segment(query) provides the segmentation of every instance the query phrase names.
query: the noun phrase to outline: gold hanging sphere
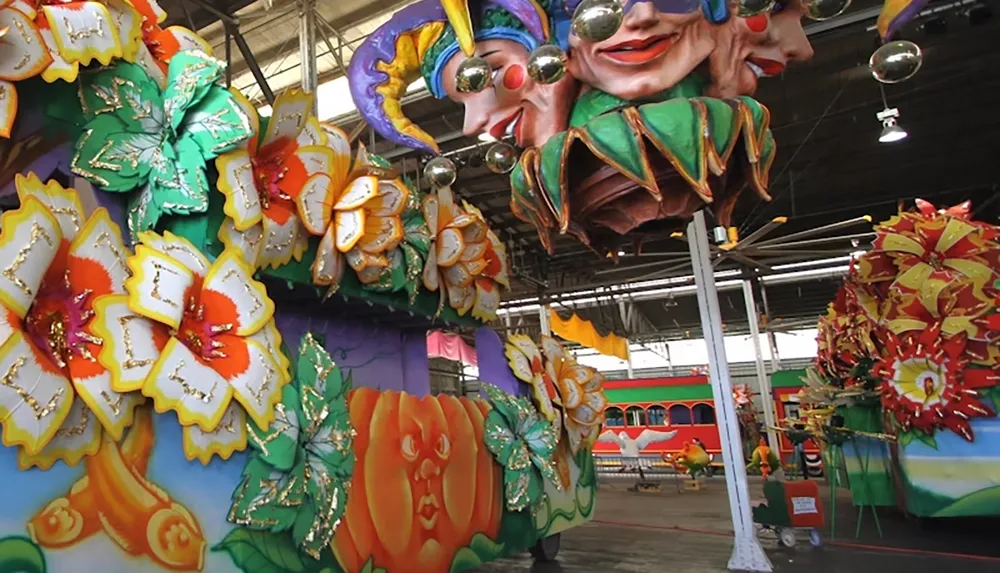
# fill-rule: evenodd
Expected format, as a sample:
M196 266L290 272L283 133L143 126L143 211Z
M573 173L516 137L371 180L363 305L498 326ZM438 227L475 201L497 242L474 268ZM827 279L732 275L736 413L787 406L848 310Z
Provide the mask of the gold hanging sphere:
M566 72L567 60L566 54L557 46L552 44L545 44L537 48L530 54L527 66L529 76L536 82L542 84L552 84L563 78Z
M738 16L742 18L747 18L766 13L770 13L775 6L776 0L738 0Z
M510 172L516 165L518 158L516 150L513 146L505 142L497 142L489 148L486 153L485 160L487 166L492 173L502 174Z
M492 84L492 71L488 62L484 59L480 57L472 57L461 62L456 73L456 88L461 93L476 93L484 90Z
M432 159L425 165L423 173L425 177L432 187L437 188L450 186L454 183L457 177L457 170L453 162L445 157L439 156Z
M624 18L624 8L619 0L583 0L574 11L572 22L572 31L580 38L585 41L595 43L600 42L612 37L618 30Z
M869 64L874 78L882 83L890 84L902 82L914 76L922 65L922 52L918 45L909 41L898 40L889 42L881 46L872 54Z
M831 19L842 14L851 4L851 0L802 0L802 4L806 11L807 16L812 19L819 21Z

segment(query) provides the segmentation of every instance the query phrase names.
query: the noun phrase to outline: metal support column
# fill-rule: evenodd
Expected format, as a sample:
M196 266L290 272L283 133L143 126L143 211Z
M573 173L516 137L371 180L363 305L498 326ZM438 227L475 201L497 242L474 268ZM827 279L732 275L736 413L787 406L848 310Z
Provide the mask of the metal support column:
M728 564L730 570L762 572L772 572L772 566L758 541L752 519L749 491L739 429L725 349L721 317L709 246L709 235L704 211L699 211L686 229L697 289L697 296L702 326L708 351L710 376L721 443L730 510L734 529L734 548Z
M540 304L539 311L539 317L541 332L542 335L551 336L551 332L548 313L550 308L544 304Z
M780 368L780 359L777 346L775 333L769 327L767 334L771 357L771 361L772 373L777 372ZM773 324L773 317L769 305L765 285L761 281L760 287L764 309L764 313L767 318L767 325Z
M630 313L626 306L626 302L623 300L619 300L618 303L619 312L621 317L622 323L626 331L626 333L631 334L632 330ZM626 361L627 375L629 379L633 379L633 367L630 348L630 340L626 340Z
M774 409L774 400L769 378L766 371L762 353L758 323L759 319L754 296L752 282L746 278L743 282L743 291L754 351L756 372L758 383L758 390L761 396L765 424L767 428L766 432L769 446L773 452L780 452L778 437L775 430L776 420Z
M316 48L316 39L317 23L315 9L315 0L299 0L299 9L300 31L299 41L302 82L302 89L309 93L315 93L318 86L318 78ZM318 111L313 109L314 114Z

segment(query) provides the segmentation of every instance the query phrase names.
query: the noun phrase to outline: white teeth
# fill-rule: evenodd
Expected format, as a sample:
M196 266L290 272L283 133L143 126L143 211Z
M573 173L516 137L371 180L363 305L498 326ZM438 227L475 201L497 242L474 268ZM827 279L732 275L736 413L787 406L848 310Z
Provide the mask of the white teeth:
M765 77L765 74L762 68L751 62L745 61L746 65L751 69L758 78Z
M521 116L519 112L516 118L508 124L505 130L505 135L508 136L512 135Z

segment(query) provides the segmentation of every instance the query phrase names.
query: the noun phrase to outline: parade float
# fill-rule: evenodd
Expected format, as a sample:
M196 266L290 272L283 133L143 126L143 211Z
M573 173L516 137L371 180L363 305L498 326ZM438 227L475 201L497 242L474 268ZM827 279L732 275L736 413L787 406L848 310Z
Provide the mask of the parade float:
M997 454L1000 402L1000 321L997 304L1000 299L1000 227L974 220L969 203L941 209L918 199L915 207L877 225L873 248L856 260L826 315L819 320L818 357L801 400L812 431L827 449L828 464L839 465L856 505L897 505L917 516L948 517L999 513L1000 461Z
M443 157L428 162L429 187L399 178L391 165L313 115L315 95L292 89L279 96L265 118L241 93L223 88L224 65L194 31L165 24L167 16L154 0L0 0L0 193L17 201L0 219L0 302L4 307L0 353L1 477L0 566L23 571L459 572L523 549L547 560L558 550L558 533L592 517L597 491L592 453L606 404L601 378L550 338L501 340L482 324L494 317L509 279L505 249L478 210L454 197L455 168ZM463 103L482 132L514 136L523 153L502 146L492 151L491 167L511 174L511 211L534 225L547 249L553 232L572 234L604 256L619 242L666 231L708 203L724 222L745 187L766 198L768 169L775 152L766 109L752 97L760 67L750 56L774 49L784 61L809 59L800 17L833 17L846 7L803 2L730 5L721 1L585 2L422 0L399 11L357 48L347 73L358 109L374 131L400 144L434 153L437 144L402 113L401 98L410 80L422 77L433 94ZM483 397L429 396L425 329L439 323L475 329ZM800 46L791 52L746 32L788 25ZM890 27L916 5L903 2L888 9ZM657 24L657 32L636 34L630 17ZM637 80L621 82L627 62L643 64Z

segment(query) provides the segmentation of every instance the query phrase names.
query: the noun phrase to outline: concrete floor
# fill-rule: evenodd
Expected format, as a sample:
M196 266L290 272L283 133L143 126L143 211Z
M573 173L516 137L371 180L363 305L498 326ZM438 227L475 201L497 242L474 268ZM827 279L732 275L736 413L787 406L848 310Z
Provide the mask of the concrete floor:
M709 486L701 492L678 492L670 482L664 483L661 492L635 493L625 491L625 483L603 483L599 494L597 514L594 521L564 533L558 560L554 563L536 564L526 555L490 563L476 570L480 572L527 573L654 572L712 573L725 571L731 551L731 528L725 485L721 477L709 481ZM794 550L778 547L773 533L763 532L760 539L777 573L819 573L835 572L922 573L943 573L954 571L973 573L1000 572L1000 547L996 532L1000 530L1000 519L923 521L907 518L894 510L882 509L879 513L884 535L880 539L869 514L865 518L860 539L855 538L856 512L847 498L838 498L838 533L835 541L830 542L828 530L823 532L825 547L813 550L803 534ZM751 492L760 497L760 483L751 483Z

